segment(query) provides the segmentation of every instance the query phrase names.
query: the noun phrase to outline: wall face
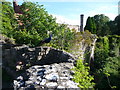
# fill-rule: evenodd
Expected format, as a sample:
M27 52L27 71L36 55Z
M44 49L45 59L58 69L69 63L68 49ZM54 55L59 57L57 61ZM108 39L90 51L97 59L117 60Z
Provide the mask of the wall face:
M70 54L66 52L49 47L41 47L31 48L25 45L19 46L15 46L11 44L3 44L2 47L3 54L2 55L2 66L4 70L6 70L9 75L12 75L13 79L14 78L13 82L10 83L6 82L10 85L14 85L10 87L19 88L21 88L23 84L24 81L25 85L24 88L29 88L34 85L35 88L41 88L42 86L42 89L47 87L48 88L61 88L61 86L64 88L78 88L76 83L74 83L71 79L73 78L71 72L72 74L71 70L74 66L74 61L75 61L74 57ZM20 80L19 82L18 78L23 78L26 80ZM31 66L26 66L29 64ZM39 79L34 79L34 78L38 78ZM35 69L35 73L34 71Z
M4 44L3 47L3 56L2 54L3 60L3 64L8 64L13 67L14 66L15 66L18 61L22 61L25 64L31 63L32 64L37 64L41 65L46 64L58 63L63 62L74 61L74 57L68 53L66 52L62 52L64 51L59 50L49 47L41 47L31 48L25 45L21 46L12 47L7 44Z
M72 74L71 70L74 66L75 59L74 58L71 54L66 52L49 47L40 47L30 48L30 47L26 45L22 45L18 46L19 45L9 44L3 43L2 46L2 67L6 72L7 70L8 75L11 75L13 78L12 82L5 82L8 83L10 85L14 85L9 87L14 87L14 89L18 88L22 88L23 83L25 83L24 89L25 88L30 88L30 85L33 86L33 84L35 88L52 88L61 88L61 86L64 88L78 88L76 83L71 80L73 78L71 72ZM20 80L17 78L23 78L26 80ZM6 88L6 85L5 87L3 83L3 87ZM26 66L29 64L31 66ZM38 79L33 79L36 78ZM34 71L35 69L35 73Z

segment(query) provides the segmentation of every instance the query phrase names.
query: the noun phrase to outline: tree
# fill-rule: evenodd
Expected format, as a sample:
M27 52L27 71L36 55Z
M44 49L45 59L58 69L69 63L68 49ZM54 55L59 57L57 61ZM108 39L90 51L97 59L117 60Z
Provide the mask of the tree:
M92 22L91 17L88 17L85 28L85 30L91 30L92 28L91 29Z
M108 25L109 20L110 21L109 17L108 17L103 14L99 14L101 15L96 15L93 17L95 21L96 27L96 33L98 36L102 36L109 35L110 31L110 29Z
M109 20L108 25L110 29L110 35L118 34L116 33L117 27L116 29L115 21L110 21Z
M14 39L15 38L17 43L28 44L32 45L33 46L37 46L39 44L40 40L42 40L47 37L48 37L48 33L46 32L51 31L55 33L55 28L57 25L56 20L55 22L55 18L53 18L51 14L50 16L46 10L45 12L45 8L44 10L43 5L40 5L36 3L29 2L25 2L21 5L21 9L23 13L22 15L19 15L18 20L22 23L21 27L20 24L18 28L16 28L16 35L14 35Z
M92 19L92 33L95 34L96 34L96 26L94 18L92 16L91 21Z
M89 30L91 33L95 34L96 32L96 27L95 22L93 17L88 17L85 28L85 30Z
M119 15L115 18L114 22L115 22L116 29L114 31L115 34L120 35L120 15Z
M31 46L39 46L39 42L44 39L48 37L50 37L49 36L48 32L52 32L53 36L52 38L53 38L51 42L48 44L47 45L57 48L62 49L68 50L72 44L71 43L70 41L73 39L74 36L73 31L66 27L68 26L64 24L60 24L56 23L56 18L53 18L53 16L49 14L48 13L43 7L43 5L39 5L38 3L26 2L25 2L22 4L20 9L22 10L23 14L21 15L17 14L17 15L16 19L14 15L15 14L13 8L9 5L11 4L5 2L3 5L3 23L3 33L10 37L10 36L14 38L17 44L27 44ZM4 14L5 12L9 13L4 15ZM19 24L20 21L21 24ZM16 22L18 23L14 23L15 22Z
M16 22L14 14L14 11L12 7L10 2L2 2L2 12L0 12L0 13L2 16L2 26L1 30L2 34L4 34L8 36L8 37L12 37L13 33L13 30L16 26Z
M119 88L120 84L119 85L120 81L119 83L120 79L119 81L120 74L119 70L120 64L119 65L120 61L119 62L120 58L119 55L120 51L119 53L120 43L120 36L114 35L108 35L110 36L103 37L99 37L99 38L96 44L95 55L94 68L93 72L95 77L96 87L96 88L100 89L98 88L109 88L107 89L115 88Z

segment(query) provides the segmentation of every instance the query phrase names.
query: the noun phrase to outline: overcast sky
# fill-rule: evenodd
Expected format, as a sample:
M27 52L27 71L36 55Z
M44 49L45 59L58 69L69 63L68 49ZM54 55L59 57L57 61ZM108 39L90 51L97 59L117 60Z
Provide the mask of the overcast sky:
M65 23L75 25L79 25L80 23L80 14L84 14L84 24L85 26L85 22L88 16L93 16L97 14L104 14L110 18L111 20L115 20L114 19L118 14L118 4L119 0L58 0L60 1L56 0L17 0L18 2L18 4L20 4L24 1L40 2L38 3L44 5L44 9L45 7L47 12L48 10L48 13L53 15L53 16L57 18L57 22L61 23ZM5 0L8 1L12 2L14 0Z

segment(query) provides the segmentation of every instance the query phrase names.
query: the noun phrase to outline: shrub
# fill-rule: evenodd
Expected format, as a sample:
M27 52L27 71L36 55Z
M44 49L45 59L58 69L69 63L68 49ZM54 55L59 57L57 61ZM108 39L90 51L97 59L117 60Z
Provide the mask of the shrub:
M89 73L89 67L84 65L82 60L77 60L77 64L76 65L72 70L76 72L75 73L73 76L74 77L73 80L74 81L77 83L79 83L78 87L79 86L81 88L94 88L92 87L96 84L95 83L91 81L94 80L93 75L92 77ZM86 63L86 65L87 65L87 64Z

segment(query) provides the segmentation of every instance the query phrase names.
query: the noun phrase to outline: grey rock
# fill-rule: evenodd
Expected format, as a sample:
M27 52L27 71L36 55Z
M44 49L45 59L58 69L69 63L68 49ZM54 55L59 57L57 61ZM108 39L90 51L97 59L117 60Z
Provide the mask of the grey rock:
M22 75L21 77L20 75L18 78L17 76L17 80L22 81L23 79Z
M45 77L47 80L56 82L59 78L58 73L52 73L45 76Z
M33 81L29 80L24 82L26 83L24 84L28 85L33 83Z
M40 75L39 77L38 75L37 80L41 81L42 79Z
M34 84L39 85L40 85L40 81L36 80L37 81L33 82Z
M60 85L56 88L61 89L65 88L66 87Z
M77 83L74 82L69 80L69 81L66 82L66 86L69 88L78 88Z
M41 81L40 85L45 85L46 83L46 79L42 79L42 83Z
M66 77L60 77L61 80L68 80L70 78Z
M42 71L38 71L37 74L37 75L42 76L44 75L44 70L40 70Z
M49 88L54 88L58 86L59 85L55 82L48 82L50 83L46 83L46 86Z

